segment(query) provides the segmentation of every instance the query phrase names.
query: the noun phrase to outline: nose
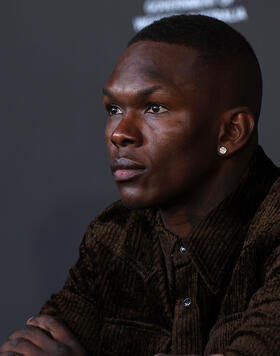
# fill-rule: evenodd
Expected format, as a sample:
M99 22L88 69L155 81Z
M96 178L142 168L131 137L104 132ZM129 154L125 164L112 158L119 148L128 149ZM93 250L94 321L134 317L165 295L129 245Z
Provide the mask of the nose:
M113 131L111 135L111 141L115 146L120 147L129 146L127 145L139 146L142 144L143 140L142 131L141 133L141 128L138 123L136 117L132 117L132 115L125 115L120 121L117 126Z

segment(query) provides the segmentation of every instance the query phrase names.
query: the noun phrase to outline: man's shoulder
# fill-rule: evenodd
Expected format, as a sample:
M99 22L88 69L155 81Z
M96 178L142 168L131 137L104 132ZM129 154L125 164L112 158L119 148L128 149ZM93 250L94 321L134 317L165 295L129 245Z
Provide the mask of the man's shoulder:
M118 200L110 205L92 220L88 226L87 235L88 235L88 239L98 241L106 244L110 243L114 240L116 242L123 236L129 234L132 236L136 234L140 229L144 229L148 227L152 228L154 224L155 210L151 208L141 209L130 209L123 204L121 200Z
M110 224L123 226L129 218L133 212L133 211L125 206L124 205L121 200L119 200L112 203L107 207L92 220L89 225L93 228L96 226L107 225L112 225Z
M269 191L256 213L250 225L248 233L248 238L245 242L245 247L253 243L258 243L258 242L271 244L276 241L280 241L280 178L279 176L271 187Z

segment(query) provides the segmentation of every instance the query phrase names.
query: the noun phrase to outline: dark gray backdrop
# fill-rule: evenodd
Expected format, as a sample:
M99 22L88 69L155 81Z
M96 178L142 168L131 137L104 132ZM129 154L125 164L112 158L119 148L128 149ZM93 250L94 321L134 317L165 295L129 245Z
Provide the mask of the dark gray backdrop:
M40 307L50 294L62 286L69 268L75 261L78 255L78 247L88 222L107 205L119 197L108 168L108 159L103 137L106 120L101 98L101 89L118 57L124 49L128 40L134 33L131 23L132 17L143 14L143 0L106 0L100 1L48 0L1 0L0 5L0 38L1 54L0 58L1 122L1 222L0 277L1 296L0 311L0 344L15 329L23 326L26 319L38 312ZM264 95L260 133L260 140L265 150L276 163L280 163L278 137L280 125L278 118L278 89L280 56L278 27L280 2L239 1L247 6L249 22L232 25L247 37L255 49L262 67L264 79Z

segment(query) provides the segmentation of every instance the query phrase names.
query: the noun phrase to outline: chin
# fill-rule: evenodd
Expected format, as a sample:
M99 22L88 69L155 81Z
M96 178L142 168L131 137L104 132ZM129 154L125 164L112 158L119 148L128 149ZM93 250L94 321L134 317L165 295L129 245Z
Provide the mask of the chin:
M120 189L120 197L122 202L124 206L130 209L134 209L157 208L168 208L174 204L178 204L181 200L183 195L181 191L175 195L176 194L170 194L170 192L144 188L140 190L132 189Z
M163 190L157 187L147 186L138 186L132 185L125 184L127 185L122 185L118 184L119 191L120 193L120 197L124 206L130 209L139 209L159 207L161 205L169 202L170 196Z
M129 208L130 209L140 209L153 207L155 205L153 199L150 198L146 195L148 194L130 194L132 193L128 194L120 191L120 194L121 200L125 207Z

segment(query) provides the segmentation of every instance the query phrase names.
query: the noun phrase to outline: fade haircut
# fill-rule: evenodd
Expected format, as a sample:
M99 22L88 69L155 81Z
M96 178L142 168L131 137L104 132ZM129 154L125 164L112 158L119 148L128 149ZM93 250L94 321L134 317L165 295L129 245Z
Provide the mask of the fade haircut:
M247 106L253 111L256 120L258 119L260 112L262 96L262 78L260 66L255 53L248 41L238 32L230 26L223 22L214 18L202 15L174 15L176 16L166 17L161 19L144 28L133 37L128 44L128 46L140 41L152 41L183 45L197 50L205 60L209 62L214 61L221 69L230 74L225 76L225 81L223 84L225 91L227 86L231 86L236 93L235 101L230 104L234 105Z

